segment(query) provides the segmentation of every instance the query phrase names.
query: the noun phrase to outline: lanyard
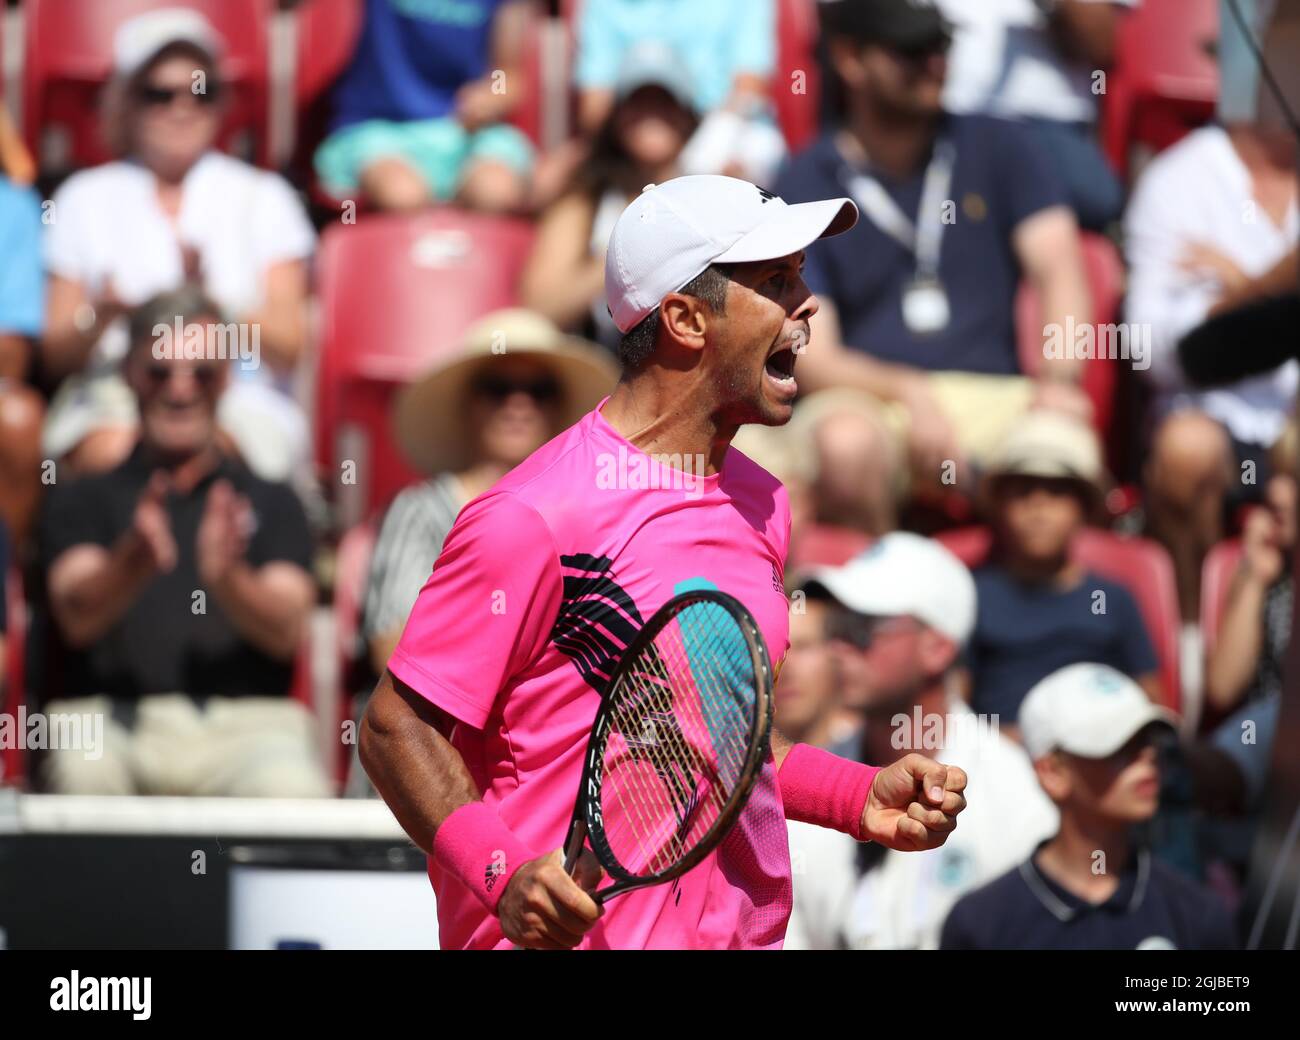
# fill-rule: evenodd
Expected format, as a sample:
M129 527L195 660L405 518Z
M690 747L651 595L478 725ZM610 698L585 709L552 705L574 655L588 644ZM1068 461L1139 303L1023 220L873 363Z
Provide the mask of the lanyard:
M918 215L921 222L917 227L884 188L874 177L846 166L846 187L860 208L878 228L896 240L916 257L918 279L936 279L938 272L942 240L945 228L942 211L950 191L955 160L955 148L946 137L936 142L931 160L925 174Z

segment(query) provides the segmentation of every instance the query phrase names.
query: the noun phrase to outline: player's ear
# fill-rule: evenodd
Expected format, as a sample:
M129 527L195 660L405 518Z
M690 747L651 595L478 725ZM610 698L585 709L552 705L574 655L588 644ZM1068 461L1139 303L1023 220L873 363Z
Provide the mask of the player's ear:
M700 350L704 347L710 313L706 304L697 298L679 293L671 293L665 297L660 306L660 327L664 334L674 343L687 349Z

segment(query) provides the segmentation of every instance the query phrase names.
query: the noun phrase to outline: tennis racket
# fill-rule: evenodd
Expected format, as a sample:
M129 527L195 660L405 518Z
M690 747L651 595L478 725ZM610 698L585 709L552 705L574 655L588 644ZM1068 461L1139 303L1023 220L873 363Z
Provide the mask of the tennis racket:
M766 647L754 618L737 599L720 591L704 589L678 594L661 607L634 637L612 672L593 726L576 804L565 847L565 869L571 874L587 842L613 883L592 893L599 904L632 889L670 881L688 872L718 846L739 817L768 752L772 718L772 673Z

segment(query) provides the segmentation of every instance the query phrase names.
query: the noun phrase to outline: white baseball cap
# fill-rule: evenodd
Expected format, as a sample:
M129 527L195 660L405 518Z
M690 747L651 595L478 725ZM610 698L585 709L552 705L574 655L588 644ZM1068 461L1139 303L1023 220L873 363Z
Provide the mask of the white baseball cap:
M974 628L976 609L976 588L970 572L951 552L933 540L908 532L895 532L886 535L841 567L814 570L805 585L820 585L841 605L863 615L884 617L911 616L952 639L959 646L964 645Z
M1176 717L1167 709L1153 703L1142 688L1130 678L1112 667L1096 663L1077 663L1060 669L1038 682L1028 693L1020 708L1019 723L1023 743L1031 758L1037 759L1056 749L1090 759L1105 758L1121 749L1138 731L1154 721L1176 726Z
M665 295L679 290L714 263L742 263L780 258L798 252L820 238L835 235L851 228L857 221L857 207L847 197L792 205L749 181L717 175L690 175L647 186L619 217L610 236L605 267L605 286L609 310L619 331L628 332L656 308Z
M175 43L189 43L215 60L220 57L222 50L221 38L208 20L199 12L193 9L173 7L151 10L123 22L116 31L113 44L114 74L120 77L131 77L166 47Z

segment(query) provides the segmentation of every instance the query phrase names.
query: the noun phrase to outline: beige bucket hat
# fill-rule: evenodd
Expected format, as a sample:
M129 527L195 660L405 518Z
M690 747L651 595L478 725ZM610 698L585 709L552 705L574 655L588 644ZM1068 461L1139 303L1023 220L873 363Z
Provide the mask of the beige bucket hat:
M459 350L426 371L399 394L393 413L398 444L411 465L428 475L463 468L472 461L462 410L476 376L502 358L527 358L545 366L558 378L562 391L559 420L561 430L575 423L611 392L619 379L619 366L603 349L581 338L566 335L545 317L527 309L515 308L491 312L468 328Z

